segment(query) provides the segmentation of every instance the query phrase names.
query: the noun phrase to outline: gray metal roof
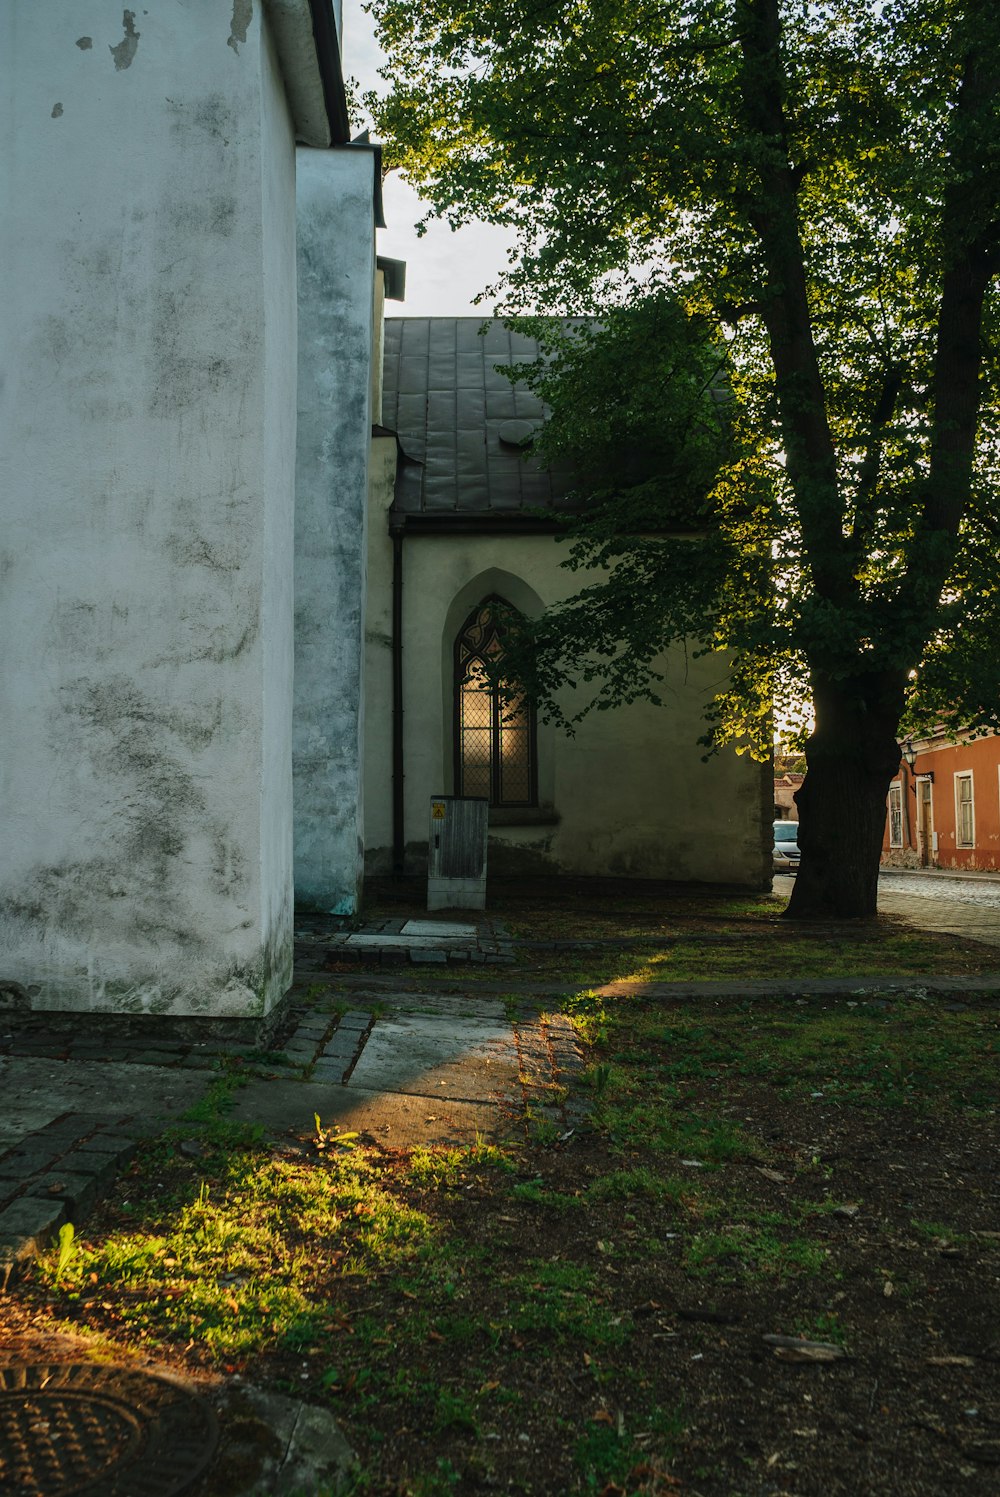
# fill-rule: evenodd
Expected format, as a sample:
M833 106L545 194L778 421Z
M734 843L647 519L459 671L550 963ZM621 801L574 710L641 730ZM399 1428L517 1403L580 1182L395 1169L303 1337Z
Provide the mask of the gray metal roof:
M570 474L547 470L515 443L529 428L509 422L540 424L544 413L542 403L522 386L513 386L496 368L539 358L538 343L513 331L501 322L466 316L462 318L398 318L385 320L382 426L394 431L405 454L414 461L401 464L393 509L396 515L491 520L517 521L518 514L535 509L564 509Z

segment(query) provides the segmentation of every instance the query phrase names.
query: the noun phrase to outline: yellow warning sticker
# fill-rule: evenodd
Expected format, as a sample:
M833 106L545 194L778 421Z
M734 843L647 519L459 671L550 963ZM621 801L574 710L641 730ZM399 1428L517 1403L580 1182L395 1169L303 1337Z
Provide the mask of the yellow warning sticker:
M432 819L445 819L446 813L446 808L444 802L432 802Z

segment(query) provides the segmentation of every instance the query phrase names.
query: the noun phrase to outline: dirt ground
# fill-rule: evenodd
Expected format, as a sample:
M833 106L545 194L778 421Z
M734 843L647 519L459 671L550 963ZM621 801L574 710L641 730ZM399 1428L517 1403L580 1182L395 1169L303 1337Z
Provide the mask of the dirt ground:
M831 1170L846 1213L829 1212L808 1239L826 1255L820 1276L720 1256L704 1275L693 1274L682 1249L691 1224L686 1206L637 1196L566 1206L623 1166L642 1179L643 1151L613 1152L588 1133L521 1158L517 1179L543 1182L543 1201L513 1196L507 1176L469 1164L449 1183L420 1188L407 1180L407 1160L381 1157L406 1204L430 1217L467 1258L450 1256L446 1279L420 1266L387 1278L316 1271L312 1294L336 1310L312 1346L271 1346L227 1364L255 1381L330 1405L368 1470L361 1490L382 1495L439 1492L748 1494L994 1494L1000 1487L1000 1235L997 1212L997 1131L905 1118L892 1130L849 1109L830 1109L808 1120L771 1097L735 1090L731 1099L780 1163L761 1167L749 1159L726 1165L727 1191L753 1213L784 1215L789 1194L800 1204L826 1200ZM69 1309L62 1324L91 1326L127 1354L145 1347L118 1318L129 1288L103 1284L98 1303ZM51 1310L40 1284L21 1287L6 1329L43 1356L50 1355ZM767 1343L767 1335L806 1336L844 1349L835 1362L797 1361L795 1350ZM165 1341L153 1359L196 1374L218 1366L200 1347ZM87 1231L93 1239L120 1226L124 1184ZM913 1223L945 1224L959 1219L962 1232L936 1236ZM227 1491L225 1469L217 1469L206 1491Z
M691 1497L899 1497L1000 1492L1000 1166L996 1082L1000 1024L992 1000L928 1001L915 977L913 998L705 1003L581 996L574 1014L588 1051L589 1120L564 1136L540 1123L526 1143L448 1151L389 1152L364 1137L334 1154L301 1139L280 1150L209 1126L203 1158L192 1159L170 1138L150 1147L86 1226L83 1255L57 1288L51 1261L20 1284L3 1310L7 1335L43 1352L62 1333L83 1334L100 1354L163 1363L196 1376L242 1375L331 1409L360 1458L355 1490L367 1497L468 1497L493 1491L539 1497L687 1494ZM295 1317L262 1302L267 1273L300 1295ZM201 1489L204 1497L233 1491L222 1459ZM270 1212L258 1242L245 1234L261 1200Z

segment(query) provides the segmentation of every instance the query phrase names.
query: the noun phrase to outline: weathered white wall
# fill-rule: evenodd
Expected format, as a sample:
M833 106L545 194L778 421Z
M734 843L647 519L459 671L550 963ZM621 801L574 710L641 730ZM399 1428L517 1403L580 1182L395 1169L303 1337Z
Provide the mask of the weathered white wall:
M365 626L365 703L363 781L363 804L366 849L365 860L366 872L389 872L392 867L392 546L386 527L386 517L392 501L397 459L397 446L395 436L373 438L370 462L367 584ZM444 788L438 785L430 794Z
M678 648L667 658L666 706L639 703L617 712L590 714L572 738L539 724L539 819L510 810L502 826L491 816L489 866L496 872L530 871L717 882L763 888L769 881L769 851L761 827L771 821L769 769L727 750L705 765L696 740L704 730L703 713L722 669L720 659L693 660ZM453 789L451 680L454 638L474 604L495 591L529 613L577 590L579 578L559 568L561 547L550 537L456 537L408 538L404 552L404 705L407 869L419 873L425 865L428 797ZM388 714L384 710L372 725L366 760L365 809L369 872L391 869L391 763ZM372 494L368 649L370 692L386 677L389 651L385 642L388 539L383 518L387 484Z
M360 149L333 153L299 150L298 180L299 390L296 480L294 783L296 900L304 907L349 914L357 909L363 868L362 769L364 623L368 460L371 443L371 376L374 278L373 153Z
M50 0L0 8L0 59L7 106L0 221L4 270L0 470L5 515L0 558L0 713L5 747L0 762L0 975L26 984L37 1007L244 1015L265 1012L288 985L290 958L290 600L295 402L293 135L261 13L220 0L170 0L125 13L113 0Z
M292 982L293 860L292 801L293 623L294 532L297 364L296 149L284 84L267 25L262 72L262 265L265 315L264 319L263 536L262 648L263 726L261 796L262 929L274 933L265 959L274 972L274 997L280 997Z

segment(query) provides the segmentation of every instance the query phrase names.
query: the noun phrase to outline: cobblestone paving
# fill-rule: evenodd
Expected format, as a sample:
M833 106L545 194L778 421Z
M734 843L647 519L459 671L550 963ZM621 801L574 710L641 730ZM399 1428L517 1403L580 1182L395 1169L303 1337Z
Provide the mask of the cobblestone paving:
M55 1233L64 1221L81 1221L134 1152L146 1129L134 1119L69 1114L33 1132L0 1157L0 1290L5 1288L18 1262L34 1253L37 1245Z

